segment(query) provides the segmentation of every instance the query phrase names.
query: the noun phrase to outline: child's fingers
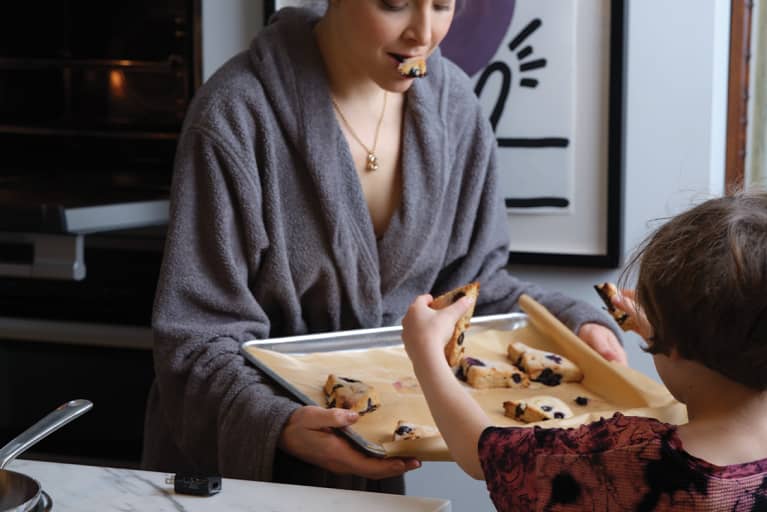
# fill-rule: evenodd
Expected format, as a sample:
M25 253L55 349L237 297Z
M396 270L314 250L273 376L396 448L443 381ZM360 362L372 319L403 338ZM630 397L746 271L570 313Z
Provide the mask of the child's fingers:
M631 313L636 309L634 299L634 294L632 290L630 294L626 293L622 293L614 295L611 299L612 304L617 307L626 312Z
M448 316L454 323L458 321L470 307L474 303L474 298L469 296L465 296L460 299L442 310L446 316Z
M433 300L433 296L430 294L425 294L417 296L413 303L413 305L422 306L428 306Z

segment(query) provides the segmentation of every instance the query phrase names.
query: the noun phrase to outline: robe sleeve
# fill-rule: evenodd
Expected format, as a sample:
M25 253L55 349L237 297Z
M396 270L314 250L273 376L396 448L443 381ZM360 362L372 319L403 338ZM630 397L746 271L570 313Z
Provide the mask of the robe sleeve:
M252 339L268 337L270 325L268 318L250 287L258 286L263 255L270 247L261 216L261 192L256 172L247 170L235 150L210 131L193 127L184 132L178 149L171 195L171 218L155 304L153 323L155 338L154 356L158 390L165 421L177 446L200 471L217 470L228 477L263 480L271 479L276 448L280 433L289 416L299 405L283 395L239 353L239 343Z

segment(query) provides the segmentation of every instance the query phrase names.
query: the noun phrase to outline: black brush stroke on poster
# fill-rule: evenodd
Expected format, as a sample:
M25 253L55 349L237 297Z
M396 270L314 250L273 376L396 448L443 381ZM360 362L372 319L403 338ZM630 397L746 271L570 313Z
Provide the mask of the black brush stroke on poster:
M541 197L517 198L505 198L505 204L507 208L532 208L543 207L566 208L570 205L570 201L566 198L550 196L545 196Z
M565 148L569 147L570 142L568 138L548 137L541 138L497 138L498 145L499 147L512 148L512 147L519 148Z

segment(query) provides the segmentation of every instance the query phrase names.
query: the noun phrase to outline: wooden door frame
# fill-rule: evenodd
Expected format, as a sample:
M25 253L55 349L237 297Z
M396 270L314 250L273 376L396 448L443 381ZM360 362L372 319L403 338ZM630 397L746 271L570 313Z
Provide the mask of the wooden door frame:
M725 165L725 185L727 191L742 187L745 183L745 175L748 123L749 85L753 0L731 0L731 17L729 59L729 65L726 150Z

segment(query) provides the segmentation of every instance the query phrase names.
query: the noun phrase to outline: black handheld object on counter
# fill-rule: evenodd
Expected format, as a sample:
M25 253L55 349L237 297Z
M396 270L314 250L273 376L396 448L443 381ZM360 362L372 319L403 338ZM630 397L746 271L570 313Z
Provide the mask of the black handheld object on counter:
M165 480L168 483L172 483L174 487L174 491L178 494L185 494L199 496L210 496L216 494L221 491L221 476L215 475L193 475L177 473L177 474Z

